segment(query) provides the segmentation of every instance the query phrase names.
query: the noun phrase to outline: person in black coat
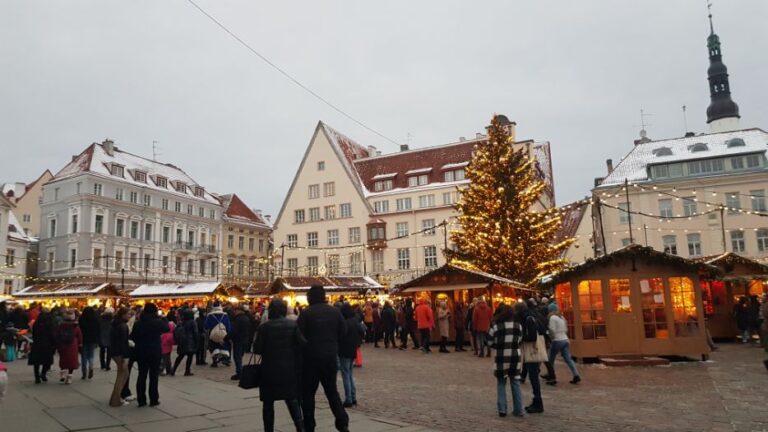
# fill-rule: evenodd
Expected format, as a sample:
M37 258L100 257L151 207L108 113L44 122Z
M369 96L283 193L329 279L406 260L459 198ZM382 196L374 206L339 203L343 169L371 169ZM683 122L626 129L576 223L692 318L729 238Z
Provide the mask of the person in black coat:
M33 342L28 360L28 364L33 366L34 369L35 383L47 382L47 373L52 365L55 351L56 343L54 336L54 328L52 316L49 312L41 312L37 320L33 326L32 333Z
M251 344L251 339L248 339L253 336L252 324L250 319L241 306L236 306L233 311L232 326L232 332L228 336L232 345L233 354L235 366L235 374L230 379L239 381L242 368L242 357Z
M182 359L186 357L185 373L184 376L193 376L191 370L191 366L194 356L197 351L198 336L198 330L197 325L194 319L194 312L190 309L184 309L181 315L182 321L174 331L174 340L177 346L177 356L170 376L175 376L177 368L181 363Z
M366 328L349 303L344 303L341 308L341 311L346 323L347 329L345 336L340 339L338 353L340 367L345 394L344 407L351 407L357 405L356 392L356 388L353 376L354 364L358 349L361 345Z
M254 353L262 355L261 368L260 399L263 403L263 413L264 431L269 432L274 431L274 401L279 400L285 401L297 432L305 430L299 401L301 361L301 348L306 342L300 331L296 321L286 319L287 305L282 299L274 298L268 307L269 321L261 325L254 346Z
M139 371L136 387L138 407L147 406L147 378L149 378L149 398L150 406L159 406L159 395L158 388L159 372L162 355L161 344L161 335L169 331L168 322L160 319L157 306L152 303L147 303L144 308L139 319L134 325L130 338L135 344L135 356Z
M397 327L397 318L394 310L390 302L386 301L381 312L381 326L384 338L385 348L389 348L391 343L392 348L396 348L395 337L395 331Z
M207 365L206 359L207 353L207 332L205 331L204 324L206 320L206 312L204 308L200 308L202 309L198 309L198 317L194 319L198 330L198 336L196 356L196 365Z
M349 418L342 404L336 382L338 343L347 333L346 323L340 311L327 303L324 288L320 285L313 285L308 292L307 297L309 305L300 315L297 322L302 333L309 343L305 346L302 379L302 407L306 432L314 432L316 425L314 414L315 402L315 393L321 383L335 420L335 426L338 431L348 431Z
M100 325L97 314L94 308L89 306L83 309L82 315L80 316L78 324L81 330L83 337L81 352L81 365L82 379L93 379L93 374L94 352L100 341Z
M128 403L123 398L123 390L129 378L129 369L128 365L131 350L129 343L129 332L127 322L131 318L132 311L127 308L120 308L112 320L110 331L109 351L108 356L115 362L117 371L112 394L110 398L110 406L117 407L124 405Z
M109 353L110 336L112 324L114 317L114 310L111 308L106 308L99 318L100 330L100 337L99 346L100 348L99 355L101 370L107 371L111 370L110 366L111 360Z
M414 310L412 298L406 298L403 308L404 320L405 322L403 331L406 333L401 340L401 344L400 348L403 349L407 348L407 341L408 335L410 335L413 345L412 349L416 350L420 348L416 334L417 325L414 316Z

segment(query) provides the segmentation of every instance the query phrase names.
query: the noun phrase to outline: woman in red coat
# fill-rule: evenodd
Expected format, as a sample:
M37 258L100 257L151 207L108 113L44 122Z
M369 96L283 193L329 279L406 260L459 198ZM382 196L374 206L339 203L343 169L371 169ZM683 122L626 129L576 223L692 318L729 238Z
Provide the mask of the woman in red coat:
M60 381L70 385L72 377L72 372L79 367L79 351L82 345L83 337L75 317L75 311L70 309L63 312L64 321L57 327L54 337L56 342L56 348L59 354L59 366L61 370L61 374Z

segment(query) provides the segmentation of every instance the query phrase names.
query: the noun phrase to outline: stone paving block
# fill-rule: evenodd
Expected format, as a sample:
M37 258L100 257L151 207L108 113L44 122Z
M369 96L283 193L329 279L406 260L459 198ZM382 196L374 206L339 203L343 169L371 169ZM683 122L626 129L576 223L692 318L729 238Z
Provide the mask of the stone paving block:
M132 432L183 432L196 431L200 430L218 428L220 424L200 416L189 417L146 423L125 426Z
M194 416L202 416L216 412L216 410L210 408L179 397L175 398L171 397L163 397L161 392L161 404L154 408L175 418Z
M44 411L68 429L72 430L91 429L102 428L121 425L121 422L117 419L89 404L89 405L49 408Z
M124 425L164 420L173 419L174 417L156 408L150 407L145 407L139 408L135 402L129 405L121 407L111 407L107 404L100 405L97 407L109 415L117 419Z

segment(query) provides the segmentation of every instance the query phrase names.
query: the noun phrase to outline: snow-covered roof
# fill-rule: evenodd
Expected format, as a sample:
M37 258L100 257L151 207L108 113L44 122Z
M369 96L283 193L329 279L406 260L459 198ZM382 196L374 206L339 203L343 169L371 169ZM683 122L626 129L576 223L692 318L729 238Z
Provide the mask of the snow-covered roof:
M9 227L8 232L8 239L24 242L28 242L32 239L25 233L23 228L19 222L13 211L9 212L9 213L9 219L8 223Z
M421 168L408 170L405 174L408 175L412 175L419 174L428 173L432 171L432 167L428 167L424 168Z
M372 180L381 180L393 178L397 176L397 173L386 173L382 174L378 174L372 177Z
M655 141L637 144L619 163L611 173L603 181L599 187L614 186L621 184L627 179L631 182L648 181L648 167L653 165L678 162L714 158L740 154L764 152L768 149L768 133L760 129L754 128L743 130ZM698 151L693 151L696 144L706 144L706 150ZM728 145L734 139L743 139L743 145ZM700 149L705 146L696 146Z
M206 282L179 284L141 285L128 295L132 298L143 297L141 298L175 297L179 298L190 297L200 297L214 294L222 284L215 282Z
M203 201L213 204L219 205L219 201L210 193L205 190L201 197L194 194L194 187L200 185L180 168L168 163L162 163L126 152L114 146L111 156L104 148L105 144L94 143L76 157L53 177L52 181L68 178L87 172L105 177L135 186L177 195L194 200ZM112 175L112 164L121 165L124 169L123 177ZM173 185L178 182L186 184L186 192L179 192ZM161 176L167 180L165 187L158 185L157 176ZM136 171L146 173L145 181L137 180Z
M34 297L49 297L53 298L60 297L71 297L75 296L82 297L97 295L110 284L106 283L100 284L41 284L29 286L12 295L17 298Z
M465 162L452 163L446 164L441 167L442 170L447 170L454 169L463 168L469 165L469 161L465 161Z

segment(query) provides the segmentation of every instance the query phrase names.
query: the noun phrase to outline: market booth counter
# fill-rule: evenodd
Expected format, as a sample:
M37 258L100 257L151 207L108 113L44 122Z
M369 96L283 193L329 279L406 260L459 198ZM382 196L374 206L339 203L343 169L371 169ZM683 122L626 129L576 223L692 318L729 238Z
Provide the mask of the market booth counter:
M164 310L174 306L180 306L184 304L193 305L200 307L205 307L207 303L215 301L225 302L238 301L231 297L229 292L218 282L197 282L199 283L173 284L141 285L129 294L130 300L135 303L143 303L150 302L157 303L160 308Z
M14 294L14 300L27 305L32 302L38 302L48 309L57 306L81 308L87 306L106 306L113 307L117 305L122 298L120 294L112 283L61 283L57 284L41 284L29 286Z
M724 339L733 339L740 333L733 317L734 308L740 297L755 295L759 297L764 293L768 292L768 266L729 251L728 253L699 258L696 262L701 262L718 267L723 273L722 279L702 279L702 289L704 296L704 309L707 320L707 326L713 338Z
M651 248L632 244L607 255L587 261L546 278L545 285L554 287L556 301L567 320L572 353L576 358L644 355L705 357L709 354L703 311L703 299L700 277L713 278L719 273L718 268L702 263L697 263L677 256L656 251Z
M467 306L475 298L483 297L494 310L502 303L509 304L520 301L526 296L532 295L533 291L522 283L480 271L472 270L450 264L446 264L428 273L396 287L392 292L391 296L411 297L416 305L420 299L430 300L436 320L438 302L446 302L451 315L455 313L457 303L464 305L463 314L467 312ZM449 327L450 334L449 339L455 341L455 330L452 323ZM432 340L440 340L437 324L432 336Z
M329 302L332 303L343 298L353 302L376 297L383 301L386 297L384 287L373 278L366 276L319 276L309 277L289 276L276 278L269 286L269 293L283 298L293 305L297 304L306 305L307 301L306 294L312 285L323 285Z

